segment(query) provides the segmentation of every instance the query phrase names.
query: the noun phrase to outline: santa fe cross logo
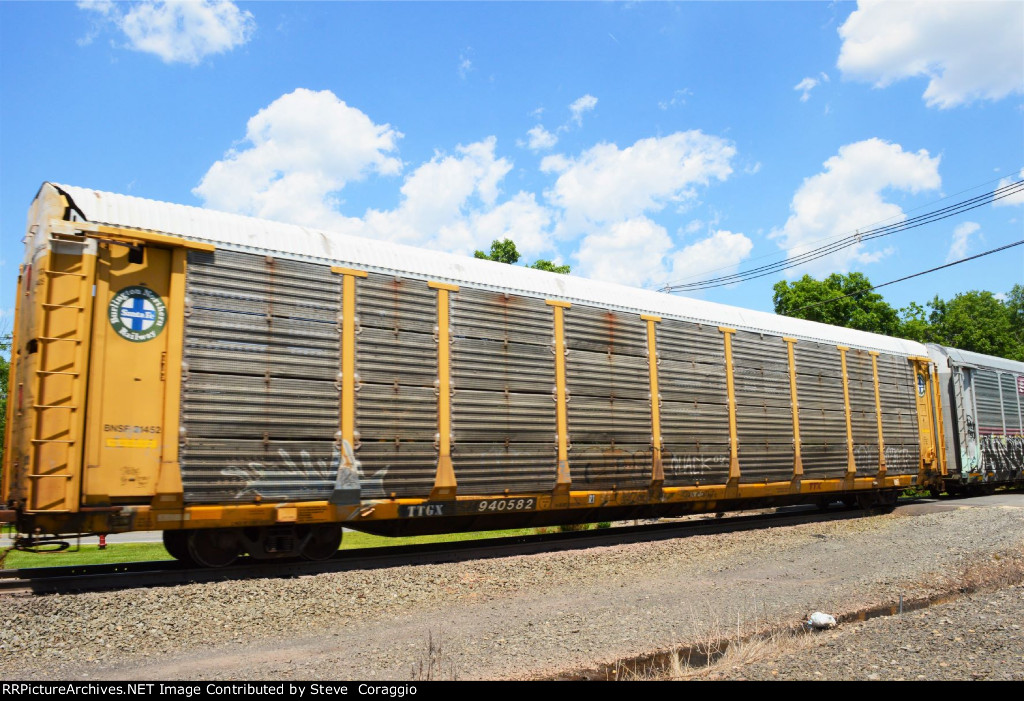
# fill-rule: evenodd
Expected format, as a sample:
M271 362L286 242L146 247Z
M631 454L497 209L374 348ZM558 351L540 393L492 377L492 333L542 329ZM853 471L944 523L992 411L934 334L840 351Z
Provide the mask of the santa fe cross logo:
M148 288L139 286L130 286L119 291L110 301L108 318L116 333L127 340L134 342L145 342L157 337L165 326L167 318L166 306L160 296Z

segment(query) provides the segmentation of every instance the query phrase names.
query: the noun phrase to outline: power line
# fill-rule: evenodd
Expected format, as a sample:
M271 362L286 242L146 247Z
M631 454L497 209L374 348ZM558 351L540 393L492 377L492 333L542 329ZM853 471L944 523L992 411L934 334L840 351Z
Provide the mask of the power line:
M908 214L954 198L971 191L1006 178L997 177L963 189L959 191L907 210ZM665 291L669 288L705 274L727 269L733 266L728 265L710 269L684 277L673 283L668 283L659 291ZM856 230L853 234L847 232L840 234L833 234L809 241L808 245L841 237L856 236ZM779 256L780 252L772 252L753 257L749 261L754 261ZM867 225L868 229L880 226L885 222L897 218L893 216ZM1015 167L1009 170L1014 173L1019 171L1024 173L1024 168ZM783 256L786 251L782 251Z
M845 238L786 259L729 275L712 278L697 282L663 287L662 291L668 292L681 291L694 291L727 285L751 279L759 278L813 261L840 250L872 239L890 235L949 218L1019 193L1024 192L1024 181L1017 181L983 194L895 223L861 231Z
M880 284L863 290L859 290L851 293L812 304L791 311L787 316L803 311L875 290L883 287L950 267L1024 244L1024 239L1010 244L946 264Z
M948 218L1018 193L1024 191L1024 181L1019 181L983 194L897 223L863 231L846 238L787 259L734 274L692 283L670 287L665 291L698 290L722 286L750 279L755 279L807 263L861 242L904 231Z

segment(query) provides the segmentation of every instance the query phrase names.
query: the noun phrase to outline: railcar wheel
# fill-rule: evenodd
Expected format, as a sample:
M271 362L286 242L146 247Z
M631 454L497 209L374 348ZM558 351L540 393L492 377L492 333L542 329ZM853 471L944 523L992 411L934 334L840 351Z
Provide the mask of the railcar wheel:
M225 567L233 563L240 554L240 545L238 537L234 532L224 529L202 529L188 532L188 550L191 557L198 565L213 568Z
M189 552L188 543L188 532L180 530L166 530L162 532L163 544L167 551L174 559L190 565L195 564Z
M301 558L312 561L321 561L328 560L336 554L342 542L343 533L341 525L320 525L311 527L311 533L301 552Z

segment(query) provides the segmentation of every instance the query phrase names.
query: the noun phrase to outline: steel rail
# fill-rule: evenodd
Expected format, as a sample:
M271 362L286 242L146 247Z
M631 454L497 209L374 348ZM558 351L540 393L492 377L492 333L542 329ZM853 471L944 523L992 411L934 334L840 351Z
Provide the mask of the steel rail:
M697 535L705 535L866 517L872 513L853 507L822 512L814 506L790 507L783 512L611 528L572 532L500 537L465 541L365 548L341 550L330 560L319 562L285 560L260 562L245 558L234 565L221 569L195 568L175 560L0 570L0 596L88 592L261 578L288 578L326 573L477 560L666 540ZM900 504L914 502L900 499Z

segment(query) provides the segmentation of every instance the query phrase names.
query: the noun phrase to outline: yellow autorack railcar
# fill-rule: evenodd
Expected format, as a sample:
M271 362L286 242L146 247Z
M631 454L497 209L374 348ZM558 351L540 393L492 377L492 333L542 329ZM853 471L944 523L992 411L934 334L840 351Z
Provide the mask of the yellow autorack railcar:
M209 566L224 565L244 553L260 558L300 554L313 560L333 555L345 527L386 534L423 533L659 516L843 499L867 506L892 504L899 489L935 480L946 471L935 436L942 423L928 350L918 343L616 285L207 210L46 183L32 204L18 290L3 476L3 519L16 522L21 548L70 534L162 529L170 553Z

